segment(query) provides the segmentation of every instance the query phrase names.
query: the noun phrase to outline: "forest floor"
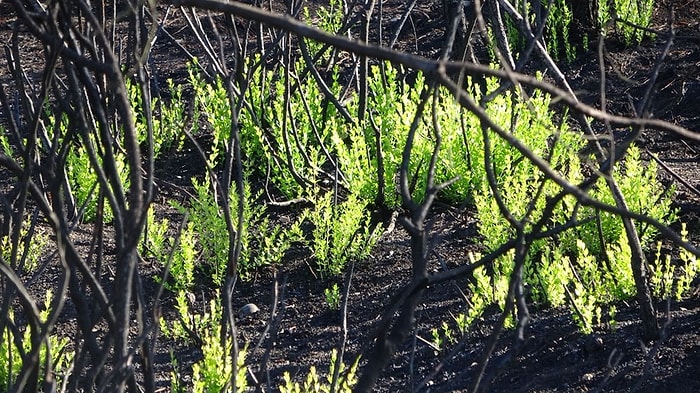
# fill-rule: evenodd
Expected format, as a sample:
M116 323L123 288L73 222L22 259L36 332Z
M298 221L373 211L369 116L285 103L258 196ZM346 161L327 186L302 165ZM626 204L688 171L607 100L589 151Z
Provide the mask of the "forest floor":
M659 323L664 326L662 339L651 343L641 341L637 304L633 301L617 304L616 327L599 327L590 337L579 332L567 309L531 309L532 319L527 328L525 344L513 359L505 356L514 340L512 331L503 332L485 373L488 392L572 392L595 391L618 392L700 392L700 282L696 281L690 295L685 300L657 303ZM233 307L255 302L261 312L238 322L240 341L250 343L250 363L255 365L270 348L267 366L273 387L280 384L283 371L298 377L305 376L311 365L326 373L332 349L337 347L342 335L340 312L328 308L323 291L335 282L342 286L344 277L323 280L313 276L308 255L297 255L276 268L262 271L250 282L238 282ZM402 344L378 383L377 392L411 391L423 387L430 392L464 391L470 386L497 313L490 313L465 334L460 352L442 365L444 355L425 342L431 340L431 329L466 308L458 284L428 288L416 316L415 336ZM347 359L361 351L394 293L408 282L410 271L410 237L397 223L395 230L383 235L371 257L354 265L347 309ZM700 0L675 1L675 42L662 67L653 106L653 116L700 132ZM627 100L638 101L666 39L660 36L629 49L614 45L607 47L607 92L610 110L622 115L633 115ZM440 257L448 268L465 263L469 251L480 249L474 210L438 204L431 213L434 255ZM650 130L643 135L642 148L656 155L668 168L659 171L665 181L673 180L670 170L696 188L700 188L700 144ZM433 58L439 53L445 28L441 2L437 0L419 1L412 15L411 27L399 39L399 48ZM167 199L183 200L189 177L203 175L203 164L190 147L156 164L162 212L168 212ZM586 92L582 97L593 105L598 99L600 80L596 53L561 66L575 90ZM171 41L162 37L154 47L153 71L163 80L170 78L184 82L186 57ZM162 387L170 386L170 349L181 365L191 364L202 355L197 348L161 341L156 361ZM693 240L700 240L700 195L679 183L674 200ZM184 22L176 17L164 26L182 46L198 54L192 38L182 29ZM262 335L271 313L276 283L279 290L281 320L273 338ZM215 291L203 282L195 289L195 307L203 309ZM652 29L666 30L668 0L660 1ZM403 2L387 1L384 7L384 19L390 20L403 10ZM161 266L153 260L141 267L144 278L156 276ZM174 298L164 298L164 314L174 313ZM0 21L3 39L7 38L8 21ZM46 281L32 290L38 293L53 283ZM436 257L431 260L434 272L442 268ZM440 365L440 369L422 385L422 380ZM146 282L147 291L155 290L155 282ZM86 242L90 242L91 232L85 227ZM262 345L255 347L262 336Z

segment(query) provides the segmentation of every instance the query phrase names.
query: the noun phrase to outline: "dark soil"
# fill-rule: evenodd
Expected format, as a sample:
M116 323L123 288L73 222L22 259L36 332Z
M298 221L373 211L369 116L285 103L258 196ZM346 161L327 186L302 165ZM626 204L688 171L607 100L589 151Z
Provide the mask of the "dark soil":
M590 337L578 332L568 309L532 309L532 319L526 330L526 343L514 355L510 350L514 339L512 330L503 332L483 377L486 390L496 392L572 392L595 391L618 392L700 392L700 283L696 281L693 293L681 302L658 302L659 320L664 326L662 339L652 342L642 342L636 302L619 303L616 326L601 326ZM240 342L249 344L251 370L264 387L267 383L265 371L256 368L269 349L266 367L274 391L285 371L302 380L312 365L326 373L332 352L347 333L346 362L364 350L393 295L410 280L410 238L398 223L394 230L385 234L370 258L353 265L347 310L347 331L343 333L341 312L329 309L323 291L336 282L342 287L345 278L319 279L312 273L310 255L293 255L275 271L263 269L251 282L238 282L233 307L255 302L261 311L238 322ZM403 343L383 373L376 390L384 392L421 390L432 392L466 391L478 374L477 366L498 314L492 311L467 332L454 356L447 358L450 348L439 352L425 342L431 340L431 330L467 307L461 291L464 281L428 288L417 311L415 334ZM676 40L662 66L653 101L653 116L700 131L700 1L674 1ZM674 200L695 241L700 239L700 194L677 181L677 177L700 189L699 143L650 130L643 135L642 146L659 158L668 169L660 169L663 179L679 184ZM606 58L608 110L624 115L634 115L629 102L637 102L645 92L645 84L666 42L661 34L632 49L610 44ZM468 263L467 252L480 249L473 210L439 205L431 211L432 243L431 272ZM154 58L150 71L160 87L169 78L186 85L186 50L201 57L201 50L185 28L183 18L174 12L163 26L172 34L173 40L161 35L153 48ZM434 58L440 53L445 28L440 0L419 1L397 42L397 48ZM157 163L158 207L160 214L174 214L167 204L168 199L186 200L190 177L203 175L203 164L191 145ZM595 52L568 64L560 64L575 90L583 92L580 98L594 105L599 99L600 78ZM170 349L176 356L186 376L191 374L191 364L202 356L195 345L186 346L162 340L156 356L159 384L166 389L170 380ZM215 292L204 281L196 288L193 309L203 309ZM152 295L156 287L152 279L161 268L155 261L146 261L142 268L147 293ZM384 21L396 20L406 6L403 2L386 1L383 10ZM653 29L664 30L671 0L662 0L658 6ZM54 285L50 278L58 279L58 265L30 289L37 294ZM266 330L276 298L281 319L276 329ZM0 38L8 43L10 20L0 15ZM68 307L59 330L71 332L71 314L76 312ZM174 299L166 294L164 315L173 316ZM85 227L83 247L88 247L92 234ZM9 15L8 4L0 2L0 14ZM278 214L282 217L295 212L282 209ZM7 72L3 62L0 78Z

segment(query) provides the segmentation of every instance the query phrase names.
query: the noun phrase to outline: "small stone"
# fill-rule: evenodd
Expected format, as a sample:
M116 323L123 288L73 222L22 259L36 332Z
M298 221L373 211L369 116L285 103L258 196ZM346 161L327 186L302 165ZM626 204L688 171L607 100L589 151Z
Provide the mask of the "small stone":
M252 304L254 303L250 303L243 306L239 309L238 314L239 319L244 319L260 311L256 304Z
M604 345L603 339L599 335L593 334L586 338L584 344L584 348L585 352L589 355L594 353L603 349Z

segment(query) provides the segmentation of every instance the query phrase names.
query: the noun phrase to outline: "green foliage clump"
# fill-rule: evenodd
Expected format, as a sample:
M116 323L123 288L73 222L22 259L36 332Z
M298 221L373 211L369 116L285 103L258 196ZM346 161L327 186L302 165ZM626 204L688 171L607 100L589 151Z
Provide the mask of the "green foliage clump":
M679 301L685 293L690 289L690 284L700 272L700 263L694 255L688 251L682 248L679 251L678 260L676 264L672 264L670 254L663 255L661 249L661 243L658 241L657 246L655 262L651 266L651 280L653 293L656 297L661 299L672 298ZM688 241L688 233L685 222L681 224L681 237L683 241Z
M187 341L195 336L201 345L202 359L194 363L192 367L192 380L189 384L182 378L177 361L171 355L171 361L173 369L171 373L171 391L176 392L186 391L201 392L214 392L227 391L244 392L247 387L247 368L245 361L247 354L247 347L238 350L236 364L236 389L230 389L230 383L234 370L231 357L232 347L232 342L228 339L224 345L220 339L222 312L221 297L217 294L209 303L208 311L197 313L190 310L188 303L193 300L193 296L184 291L179 291L176 296L178 321L174 323L169 323L162 317L159 322L161 330L166 337Z
M195 57L194 62L189 68L190 82L194 88L195 100L194 104L197 109L193 120L198 121L201 114L203 115L205 122L210 128L210 133L213 139L211 143L207 164L211 167L215 167L220 161L227 150L227 145L231 132L231 110L230 103L226 89L221 79L217 79L213 84L207 83L194 72L197 60ZM194 121L192 134L196 134L202 132L197 128L201 125Z
M329 393L332 391L343 393L349 393L357 382L357 377L356 373L359 362L359 356L349 369L342 361L340 365L339 375L344 376L339 382L339 385L335 387L335 390L331 390L333 385L333 378L337 361L337 352L334 348L331 352L329 371L324 381L318 373L315 366L311 366L310 370L303 384L293 381L289 372L285 372L283 378L284 383L278 387L281 393Z
M153 257L165 267L170 257L169 280L163 284L171 291L190 290L194 287L195 265L199 253L194 224L190 222L184 227L179 235L179 240L176 251L171 248L175 246L175 240L167 234L170 222L166 217L159 221L155 218L155 214L152 207L147 212L147 225L144 237L144 249Z
M90 222L95 219L98 211L97 192L100 186L98 182L98 177L87 151L84 146L78 146L69 150L66 163L66 169L69 181L78 206L84 221ZM122 153L116 153L114 157L115 166L120 178L121 186L128 189L129 182L125 157ZM111 222L114 217L112 210L109 204L105 203L103 209L104 222ZM102 159L98 158L97 165L102 165ZM87 143L93 143L92 139Z
M590 37L586 32L582 37L572 37L571 31L575 23L582 24L594 24L590 28L605 34L611 26L620 33L625 44L630 45L638 44L648 33L645 29L650 25L654 7L654 0L604 0L596 2L591 7L593 20L589 21L574 20L573 3L565 0L543 0L535 7L540 7L540 12L535 12L531 3L525 3L528 11L524 13L534 31L540 23L545 23L543 41L549 54L555 59L573 60L579 50L587 51ZM511 50L516 52L525 49L528 37L523 36L516 20L509 13L504 18L506 33ZM547 19L543 21L537 20L547 12ZM490 31L488 36L495 37L494 31ZM522 9L517 10L522 13Z
M182 97L182 86L176 86L172 80L168 80L167 84L171 97L166 101L158 97L152 97L150 105L153 116L151 118L153 131L151 148L153 152L153 157L158 158L162 152L174 149L181 149L184 142L183 131L186 122L185 103ZM139 143L147 147L149 142L147 117L143 105L143 98L139 86L126 79L126 85L135 121L136 130Z
M573 197L566 197L556 206L551 219L551 227L564 224L575 214L583 218L580 225L559 235L556 242L534 241L530 246L526 261L524 281L531 286L530 293L534 301L549 304L553 306L570 305L575 319L584 332L590 332L593 326L603 320L603 309L608 308L608 317L612 317L615 310L607 306L611 302L629 298L635 294L634 280L631 268L631 252L621 219L617 216L586 207L577 207ZM541 109L548 107L548 100L529 99L527 108L514 103L512 110L502 107L491 115L501 125L510 125L515 136L541 157L549 157L550 166L560 169L560 175L575 184L582 179L580 162L577 153L583 143L562 125L555 134L550 134L553 127L550 116ZM527 217L527 222L537 222L541 217L546 202L561 189L511 147L496 140L492 144L492 158L499 194L511 215L518 220ZM666 223L676 220L670 198L656 178L656 166L652 163L643 165L637 147L631 146L625 159L616 169L613 175L624 195L630 209ZM515 231L500 213L494 194L484 180L481 190L474 199L479 218L479 231L487 248L491 251L515 236ZM509 278L513 267L513 255L509 254L495 261L490 286L475 272L476 283L470 286L477 304L494 302L503 307ZM602 179L591 192L591 196L610 204L614 203L608 187ZM643 243L648 245L657 233L652 228L636 223ZM490 295L487 291L491 286L499 296ZM540 196L532 200L538 191Z
M230 244L228 234L229 232L224 215L217 201L217 194L208 178L201 182L193 178L192 183L195 190L195 197L187 208L178 204L178 209L189 214L191 221L183 235L196 234L196 242L203 268L215 284L221 284L225 278ZM244 188L243 227L240 236L242 246L238 269L239 276L244 279L250 278L255 271L262 266L280 263L285 253L294 242L301 240L300 222L296 222L289 228L283 228L278 224L270 223L265 205L254 205L249 185L246 183ZM228 198L231 217L235 220L238 210L239 198L232 187ZM184 251L195 249L184 242L182 247ZM183 261L188 262L192 259L189 254L183 256ZM184 235L183 241L191 238Z
M30 218L26 218L22 223L18 239L17 249L13 250L12 239L9 234L0 236L0 255L3 261L13 266L16 271L31 272L38 268L42 253L49 244L50 238L31 224ZM16 256L13 257L13 251Z
M626 44L631 45L641 42L644 37L649 34L644 29L650 25L652 19L654 6L654 0L611 0L598 2L598 24L604 29L614 22L614 28L622 33L623 38Z
M219 321L222 317L221 303L211 299L209 313L205 313L200 317L208 325L199 331L203 343L201 347L203 358L192 366L193 373L192 380L193 392L200 393L229 391L234 392L244 392L247 387L247 368L244 363L247 355L247 348L238 349L236 363L236 388L231 390L231 379L234 369L231 358L232 344L229 339L225 345L221 342Z
M377 228L371 229L369 215L365 207L354 194L349 194L344 202L334 203L332 194L328 193L316 198L314 207L308 211L306 219L313 225L310 246L314 254L318 270L322 278L341 274L348 261L367 258L378 240L379 232Z
M10 391L17 377L23 366L23 357L28 355L33 348L31 329L27 329L22 333L10 328L15 325L15 319L11 308L8 314L8 323L0 334L0 391ZM68 376L73 360L74 353L68 349L69 338L49 334L48 339L48 348L46 340L39 343L39 374L39 384L47 373L45 367L50 362L52 368L53 378L59 386ZM39 316L40 323L45 324L51 311L51 304L53 296L51 291L47 290L45 296L44 307ZM22 347L18 347L15 338L15 334L21 334L20 342ZM50 355L50 359L46 358Z
M112 157L107 157L99 137L94 133L90 133L81 137L80 142L71 142L74 144L67 152L65 160L65 170L68 182L66 191L75 201L77 212L85 222L91 222L96 219L98 211L99 192L102 185L98 180L97 167L107 174L112 172L105 170L112 161L119 180L107 178L108 187L125 189L129 188L129 180L126 156L123 152L117 149L111 150ZM56 122L49 122L47 133L50 139L57 138L56 134L65 135L68 127L68 119L65 115ZM104 221L108 223L112 221L114 217L109 203L105 202L102 211ZM90 156L90 150L94 156ZM108 201L105 197L103 200Z
M315 17L312 17L308 7L304 7L304 20L308 23L320 29L332 34L337 34L342 26L344 16L342 4L339 0L330 0L328 6L316 7ZM322 48L322 44L312 40L306 40L310 53L317 53Z
M325 300L329 307L333 310L338 310L340 306L341 297L340 290L337 283L334 283L332 287L326 288L324 291Z

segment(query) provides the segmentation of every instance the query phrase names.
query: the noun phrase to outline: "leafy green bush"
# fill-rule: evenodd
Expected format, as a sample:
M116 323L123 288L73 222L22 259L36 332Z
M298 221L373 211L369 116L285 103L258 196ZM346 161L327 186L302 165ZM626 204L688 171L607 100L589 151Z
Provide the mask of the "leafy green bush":
M97 167L104 168L105 164L104 153L98 137L95 133L81 137L79 142L72 142L73 146L67 150L65 169L68 181L68 187L74 199L79 213L84 221L91 222L96 218L98 207L98 198L101 185L98 183ZM121 187L125 189L129 188L129 180L125 154L116 148L113 152L115 166ZM57 138L56 134L65 135L68 124L68 116L64 116L57 122L48 122L47 133L50 139ZM113 214L109 203L105 202L103 213L103 220L108 223L113 220ZM89 149L95 152L95 162L90 161Z
M677 221L677 214L671 207L671 196L674 191L673 187L667 190L657 179L657 166L655 162L651 161L645 164L641 158L639 149L633 145L628 150L624 162L616 167L614 176L624 196L630 210L669 223ZM622 222L614 215L610 213L600 212L600 219L605 242L613 242L619 238L624 231ZM597 236L596 222L582 227L578 234L586 243L591 245L593 252L600 252L599 241L594 240ZM649 245L659 232L655 228L645 224L637 223L637 230L643 245ZM598 187L592 192L592 196L608 204L614 204L613 197L608 187Z
M159 320L161 331L167 337L187 342L195 335L201 344L202 358L193 364L192 369L193 373L191 383L183 380L177 361L171 355L171 364L173 368L171 375L171 391L215 392L226 391L244 392L247 387L247 368L245 361L247 354L247 347L239 349L237 356L236 373L236 389L231 389L230 384L233 371L233 366L230 355L232 347L229 339L224 346L220 339L222 315L221 297L217 293L209 303L208 310L201 313L192 312L188 305L188 294L184 291L179 291L176 297L177 303L178 321L171 323L162 318Z
M182 235L180 252L175 253L171 273L175 282L189 283L192 273L192 266L195 259L204 261L199 266L212 280L213 284L220 285L226 277L226 267L228 259L229 243L228 230L223 213L208 177L201 182L193 178L192 182L196 197L186 206L175 204L182 213L187 212L191 221ZM241 255L238 264L238 274L243 279L249 279L259 267L280 263L285 253L293 243L302 240L301 221L296 221L288 228L284 228L279 224L271 224L265 205L255 204L247 181L244 188L243 229L239 235L242 243ZM233 187L228 198L231 217L236 217L238 209L238 198ZM182 278L176 277L182 272Z
M97 175L84 146L77 146L69 151L66 163L66 170L68 174L68 178L77 203L78 208L83 212L82 216L84 221L91 222L96 218L98 205L97 200L99 186ZM129 183L125 160L125 155L118 153L115 156L115 162L122 186L128 188ZM105 222L110 222L114 219L111 207L105 202L103 215ZM97 164L102 165L101 158Z
M172 258L169 273L169 280L164 284L166 288L172 291L185 290L191 290L194 286L195 262L199 254L197 240L193 223L189 222L181 231L177 250L172 251ZM168 236L169 222L167 218L157 221L151 206L147 214L147 225L144 235L144 244L145 250L164 266L166 265L171 252L171 248L175 246L173 237ZM156 280L160 280L159 276Z
M193 87L195 100L194 104L195 108L194 112L193 127L192 134L197 134L202 131L197 128L201 125L198 121L200 116L203 116L211 130L212 141L207 162L210 167L215 167L220 161L226 151L226 144L229 138L231 131L231 117L230 104L226 90L221 79L217 79L213 85L204 81L199 75L195 73L197 59L195 58L189 68L190 82Z
M334 283L332 287L329 287L324 290L324 294L327 305L333 310L338 310L340 306L341 297L340 290L337 283Z
M313 225L312 238L309 243L315 258L317 267L321 277L335 276L341 274L349 260L359 260L367 257L378 240L379 232L378 228L372 228L370 224L370 218L365 206L357 200L354 194L348 194L347 200L334 204L332 193L316 196L315 206L306 213L308 221Z
M569 304L580 327L587 332L604 317L611 318L615 311L606 305L614 301L631 297L636 292L630 263L631 253L622 223L618 216L579 206L573 196L566 196L555 208L547 226L552 228L565 223L576 213L581 224L558 235L555 247L551 241L539 240L531 243L525 266L525 280L534 301L558 306ZM515 230L503 216L488 182L484 165L485 141L477 117L450 107L450 103L446 99L437 110L440 115L443 138L440 164L437 171L442 181L458 176L462 177L442 194L447 199L453 201L464 199L473 201L479 218L478 228L486 250L493 250L516 236ZM501 127L509 130L534 153L547 159L563 178L574 184L583 180L583 168L578 152L585 142L578 134L568 129L565 117L558 126L550 109L550 97L536 91L526 99L509 92L496 98L486 106L486 113ZM562 190L515 149L489 130L489 162L496 180L498 192L506 208L515 219L527 218L526 223L538 222L541 218L547 201ZM644 164L636 147L632 146L623 162L616 167L614 175L631 210L667 223L677 220L669 199L673 190L665 190L656 177L655 163ZM476 270L469 288L472 294L469 307L463 318L470 324L492 303L503 308L513 267L513 252L496 260L488 276L484 268ZM609 204L615 204L605 181L600 180L590 195ZM657 235L657 231L646 225L637 224L643 244L648 245ZM494 90L497 81L488 79L486 88ZM478 99L480 93L471 91Z
M194 364L192 380L193 392L197 393L220 392L224 391L237 392L244 392L247 387L247 368L245 364L247 353L247 347L239 349L236 361L236 388L232 390L230 384L233 371L233 365L230 356L232 345L229 339L224 347L220 339L220 323L222 316L222 309L219 301L220 297L216 296L216 300L210 300L210 312L202 314L201 319L206 325L200 331L200 336L203 342L201 347L203 358Z

